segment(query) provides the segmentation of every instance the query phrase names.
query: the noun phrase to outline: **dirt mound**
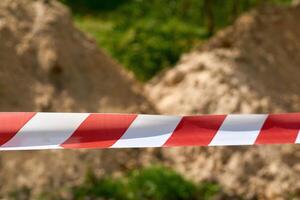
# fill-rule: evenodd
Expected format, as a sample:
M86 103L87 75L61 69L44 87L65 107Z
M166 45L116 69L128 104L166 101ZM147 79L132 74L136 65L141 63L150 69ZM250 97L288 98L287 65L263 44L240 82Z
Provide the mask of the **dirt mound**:
M299 24L300 14L300 7L278 8L265 7L249 13L243 16L231 27L219 33L213 38L201 49L185 55L174 69L168 71L158 77L149 84L147 93L151 94L150 99L154 102L161 113L179 114L224 113L257 113L280 112L291 112L300 110L300 81L299 77L300 71L300 28ZM299 172L300 168L299 161L300 156L298 146L280 145L282 146L267 146L236 148L187 148L169 149L164 152L166 158L174 157L170 164L196 180L211 179L219 182L230 192L237 194L242 194L249 198L259 197L272 199L276 197L292 198L296 195L300 195Z
M73 27L71 16L67 8L56 1L10 0L0 0L0 111L62 111L85 112L145 112L150 113L154 110L140 93L138 84L110 58L97 48L95 42ZM128 157L134 159L139 155L138 151L132 152L112 150L103 151L90 151L86 153L82 151L47 151L25 152L1 152L0 159L0 175L2 183L0 187L1 194L18 190L29 191L21 193L26 195L23 199L29 199L33 195L39 193L42 188L55 192L71 183L73 184L82 180L87 167L95 168L97 174L115 172L118 167L126 168L131 165Z
M40 110L51 111L55 110L70 111L111 111L123 111L134 112L143 110L148 112L149 106L144 99L138 93L136 88L138 84L131 79L114 61L97 48L95 42L88 38L82 33L74 28L72 22L69 12L65 7L55 1L48 1L51 3L43 3L43 1L28 1L5 0L0 2L0 32L1 36L0 41L0 71L1 98L6 100L0 102L0 108L3 110Z
M163 78L154 80L151 86L151 97L161 112L176 113L217 113L240 112L248 113L274 111L272 112L295 111L299 106L299 100L300 88L298 87L300 80L298 77L300 59L297 55L300 49L300 28L297 24L297 19L300 15L299 7L291 8L263 8L243 16L231 27L221 32L204 46L200 51L193 52L184 56L176 67L164 74Z

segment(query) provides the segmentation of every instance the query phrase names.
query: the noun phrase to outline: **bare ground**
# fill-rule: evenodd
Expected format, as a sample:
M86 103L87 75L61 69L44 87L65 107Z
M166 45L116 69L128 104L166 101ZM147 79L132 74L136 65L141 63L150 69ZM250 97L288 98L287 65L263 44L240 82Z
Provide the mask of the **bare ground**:
M78 30L73 25L69 11L66 7L55 1L39 1L27 0L23 1L13 0L1 0L0 6L0 111L48 111L71 112L107 112L152 113L156 111L141 94L141 86L114 61L101 50L97 46L93 40ZM54 193L64 193L64 189L81 182L88 167L95 169L97 175L118 173L138 165L142 161L129 161L140 157L140 151L107 150L75 151L37 151L15 152L1 152L0 159L0 178L1 182L0 189L2 197L6 197L10 192L19 191L25 195L24 199L34 198L44 191L50 191Z
M175 68L163 73L147 85L149 99L154 103L160 113L178 114L227 113L261 113L300 112L300 81L299 77L300 71L300 26L298 26L300 17L300 7L281 8L267 7L250 12L239 18L234 25L220 32L201 48L183 56ZM299 173L300 169L299 155L299 145L276 145L273 146L189 148L176 148L163 151L164 156L172 160L170 165L174 166L184 174L195 180L215 180L221 184L228 193L239 194L247 198L273 199L294 198L300 195Z

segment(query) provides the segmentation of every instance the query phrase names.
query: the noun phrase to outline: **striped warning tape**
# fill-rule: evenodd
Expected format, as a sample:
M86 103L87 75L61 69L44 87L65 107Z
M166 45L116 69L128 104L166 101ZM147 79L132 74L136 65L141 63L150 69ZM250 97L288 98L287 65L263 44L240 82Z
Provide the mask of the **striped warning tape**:
M131 114L108 114L86 113L19 113L0 113L0 150L50 149L59 148L110 148L151 147L192 146L212 146L239 145L300 143L300 113L282 114L253 114L241 115L237 114L223 115L176 116Z

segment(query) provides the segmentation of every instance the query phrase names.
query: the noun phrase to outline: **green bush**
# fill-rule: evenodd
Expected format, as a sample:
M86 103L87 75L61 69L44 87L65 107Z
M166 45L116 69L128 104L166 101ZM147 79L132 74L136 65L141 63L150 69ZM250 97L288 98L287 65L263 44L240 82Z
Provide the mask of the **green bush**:
M161 24L160 20L157 20L150 18L136 20L134 24L129 25L127 21L113 22L109 22L101 20L97 17L77 17L77 25L83 30L91 33L96 39L99 45L104 48L114 57L128 69L134 73L138 79L144 81L148 80L161 70L175 64L182 53L187 51L200 42L205 35L205 31L200 28L196 28L184 23L180 20L173 18L166 20L164 24Z
M128 181L128 185L132 194L133 199L138 199L142 200L151 199L161 200L166 199L172 200L179 199L197 199L197 187L192 183L186 180L181 176L169 169L158 167L154 167L138 171L133 172L129 177Z
M181 176L175 172L167 168L161 167L152 167L137 171L133 171L123 178L115 179L108 177L97 179L90 171L88 174L85 182L80 186L73 188L74 199L94 199L98 198L111 199L136 200L182 200L186 199L193 200L199 199L203 200L210 199L216 195L220 190L217 184L209 183L203 183L198 185L186 180Z
M187 25L178 20L174 19L167 20L162 26L157 20L144 19L136 22L131 28L127 29L127 25L117 26L116 29L123 33L113 39L112 43L114 49L110 48L109 50L113 56L117 58L130 70L134 72L138 79L144 81L149 79L161 70L175 64L182 53L190 49L191 46L194 46L201 33L201 31Z
M219 29L232 23L239 14L262 3L287 3L291 0L270 0L266 1L254 0L229 0L224 3L224 0L171 0L167 1L159 0L113 0L109 1L87 0L61 0L65 3L70 6L75 13L76 24L84 31L90 33L94 36L101 47L105 48L108 52L128 69L132 71L140 81L147 81L164 68L173 66L178 60L181 54L190 50L194 47L200 44Z

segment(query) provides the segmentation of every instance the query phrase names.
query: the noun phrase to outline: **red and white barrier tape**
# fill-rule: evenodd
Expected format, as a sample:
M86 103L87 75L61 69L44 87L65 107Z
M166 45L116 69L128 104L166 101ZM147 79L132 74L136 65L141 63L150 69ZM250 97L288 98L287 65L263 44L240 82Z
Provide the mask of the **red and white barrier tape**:
M57 148L109 148L154 147L189 146L213 146L267 144L273 144L300 143L300 113L283 114L219 115L179 116L122 114L70 113L0 113L0 150L52 149Z

